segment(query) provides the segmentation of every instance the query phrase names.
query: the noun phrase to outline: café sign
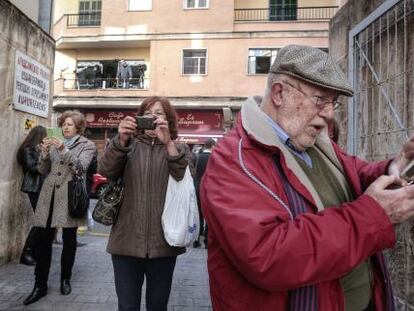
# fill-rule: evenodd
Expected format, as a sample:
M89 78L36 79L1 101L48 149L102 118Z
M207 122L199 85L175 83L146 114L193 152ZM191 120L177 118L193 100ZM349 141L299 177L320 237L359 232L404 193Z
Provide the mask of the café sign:
M127 116L135 116L136 112L135 110L116 111L108 110L102 110L98 111L84 111L88 125L88 127L95 128L114 128L118 127L119 123Z

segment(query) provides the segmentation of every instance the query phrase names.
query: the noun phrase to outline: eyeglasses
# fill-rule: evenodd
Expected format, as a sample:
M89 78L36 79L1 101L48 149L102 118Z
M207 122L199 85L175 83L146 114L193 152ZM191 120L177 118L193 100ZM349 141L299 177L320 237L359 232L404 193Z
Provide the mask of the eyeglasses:
M331 100L323 97L312 95L307 94L302 91L298 88L287 82L283 80L282 82L291 87L306 97L311 100L316 107L321 110L325 109L326 106L331 105L333 106L334 110L337 110L342 104L342 103L336 100Z
M143 115L146 116L151 116L162 117L166 117L166 114L162 111L155 111L153 114L151 111L147 110L148 111L145 111Z

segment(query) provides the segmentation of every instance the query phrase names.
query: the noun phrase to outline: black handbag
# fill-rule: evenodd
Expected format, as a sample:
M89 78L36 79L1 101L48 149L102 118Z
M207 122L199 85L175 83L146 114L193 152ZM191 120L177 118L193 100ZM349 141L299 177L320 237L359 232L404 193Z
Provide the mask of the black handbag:
M84 176L81 172L77 172L79 173L74 174L72 180L68 182L68 208L70 216L74 218L82 218L86 215L88 208L89 204L88 203L89 199L86 188L86 184Z
M115 224L123 200L124 194L124 186L121 178L116 181L111 181L107 186L103 192L98 199L96 205L92 214L92 218L97 222L102 224L108 226Z

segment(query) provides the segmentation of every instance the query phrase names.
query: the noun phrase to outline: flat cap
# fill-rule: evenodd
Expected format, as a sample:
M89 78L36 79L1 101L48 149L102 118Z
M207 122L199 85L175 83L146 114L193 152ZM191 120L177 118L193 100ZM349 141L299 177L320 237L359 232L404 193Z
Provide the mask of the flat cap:
M270 69L270 72L289 75L319 86L337 91L344 95L349 96L353 96L353 90L344 73L332 58L328 54L317 48L300 45L287 45L278 52L277 56Z

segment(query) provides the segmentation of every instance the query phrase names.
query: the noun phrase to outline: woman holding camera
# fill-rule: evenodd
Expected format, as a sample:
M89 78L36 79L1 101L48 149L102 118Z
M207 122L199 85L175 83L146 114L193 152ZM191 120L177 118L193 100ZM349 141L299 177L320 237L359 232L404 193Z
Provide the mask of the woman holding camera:
M17 160L23 169L24 176L21 187L21 191L27 193L33 210L35 212L37 203L44 178L39 172L37 166L40 154L39 145L46 136L47 132L45 127L39 125L32 128L19 148L17 154ZM25 243L23 251L20 258L20 263L27 265L35 265L35 254L38 242L38 227L33 226L30 231Z
M35 302L47 294L47 283L51 261L53 237L57 228L62 228L63 236L63 249L61 259L61 285L60 290L63 295L68 295L71 291L70 279L75 258L77 244L76 237L77 227L87 224L87 213L84 218L75 219L70 216L68 210L68 183L77 171L85 174L96 152L95 144L83 136L86 125L86 121L84 115L77 111L65 111L57 122L63 133L63 140L56 137L46 137L41 144L41 152L38 167L40 174L47 175L40 193L35 215L35 225L39 227L40 235L35 273L35 285L31 294L25 300L23 304L27 305Z
M146 311L166 311L171 288L172 278L177 256L185 252L185 248L170 247L164 237L161 221L169 175L180 181L184 176L190 155L188 147L172 141L177 137L177 121L176 114L167 98L153 96L145 99L138 110L138 115L137 119L128 116L120 122L118 134L111 142L100 161L98 167L99 173L113 180L122 178L124 185L124 198L116 222L113 226L110 235L107 250L112 256L119 310L140 310L142 285L145 276L146 280ZM152 118L140 120L142 116Z

